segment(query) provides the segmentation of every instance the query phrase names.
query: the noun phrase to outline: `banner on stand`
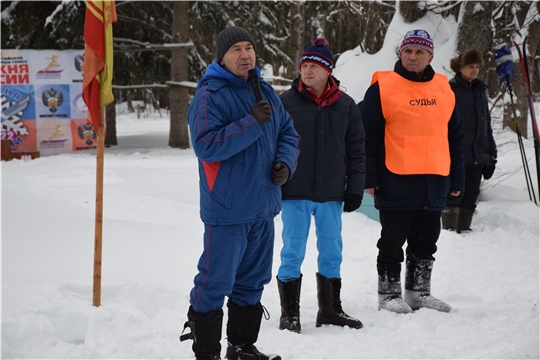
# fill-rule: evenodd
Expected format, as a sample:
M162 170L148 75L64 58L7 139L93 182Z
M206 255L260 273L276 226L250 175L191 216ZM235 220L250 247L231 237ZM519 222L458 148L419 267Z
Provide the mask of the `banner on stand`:
M87 108L82 97L82 89L84 58L84 50L1 50L1 68L2 140L11 140L12 151L26 151L37 150L44 155L85 150L96 148L96 132L87 120Z

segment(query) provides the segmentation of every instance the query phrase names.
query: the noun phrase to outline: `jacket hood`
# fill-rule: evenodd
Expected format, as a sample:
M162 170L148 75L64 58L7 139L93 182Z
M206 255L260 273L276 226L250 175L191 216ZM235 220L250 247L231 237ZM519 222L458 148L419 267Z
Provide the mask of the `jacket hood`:
M224 81L219 81L224 85L227 83L233 84L244 85L246 82L243 77L239 77L226 70L223 66L222 67L216 59L207 67L205 74L198 84L197 89L200 87L212 82L212 80L226 80ZM259 78L261 77L261 73L259 68L255 66L254 68L257 72Z

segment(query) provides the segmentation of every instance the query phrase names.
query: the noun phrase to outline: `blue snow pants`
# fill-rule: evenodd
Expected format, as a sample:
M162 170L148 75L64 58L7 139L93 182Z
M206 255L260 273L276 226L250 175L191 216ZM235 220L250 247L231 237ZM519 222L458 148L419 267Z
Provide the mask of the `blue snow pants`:
M230 225L213 225L205 224L204 241L204 249L198 263L198 273L194 279L194 286L190 294L190 304L196 312L204 313L222 309L225 296L240 306L255 305L260 301L264 286L270 282L271 278L274 238L274 219Z
M318 255L318 273L327 278L339 278L342 259L342 250L343 246L341 233L342 221L342 202L335 201L320 203L307 200L283 200L282 211L283 230L282 234L283 242L283 247L281 251L281 264L279 268L277 277L281 281L300 278L301 266L305 256L312 214L315 220Z

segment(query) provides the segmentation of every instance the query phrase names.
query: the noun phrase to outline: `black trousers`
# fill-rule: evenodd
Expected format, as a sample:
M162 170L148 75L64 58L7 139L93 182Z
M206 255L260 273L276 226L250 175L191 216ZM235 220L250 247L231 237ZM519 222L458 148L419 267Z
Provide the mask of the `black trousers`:
M433 256L437 250L436 244L441 231L441 225L440 221L441 211L430 211L410 210L408 211L380 211L380 221L382 226L381 237L377 244L379 251L377 259L378 263L385 263L389 265L395 264L396 265L404 261L404 256L403 245L407 242L406 254L421 259L436 260Z
M482 179L483 167L482 165L472 165L465 167L465 187L463 192L459 196L455 197L449 195L447 199L447 207L457 207L469 209L473 210L476 208L476 204L478 197L480 193L480 184Z

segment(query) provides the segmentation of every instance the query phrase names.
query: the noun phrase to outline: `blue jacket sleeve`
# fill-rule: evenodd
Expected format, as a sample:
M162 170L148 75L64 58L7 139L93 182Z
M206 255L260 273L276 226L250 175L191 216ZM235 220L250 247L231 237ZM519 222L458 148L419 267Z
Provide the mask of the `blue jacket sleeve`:
M223 96L209 90L207 86L203 86L197 92L190 104L188 112L188 118L192 142L196 156L201 160L208 162L216 162L226 160L239 153L244 150L256 141L263 133L262 128L254 117L250 115L247 109L244 117L236 119L230 120L227 114L227 107L231 104L225 104L226 100Z

